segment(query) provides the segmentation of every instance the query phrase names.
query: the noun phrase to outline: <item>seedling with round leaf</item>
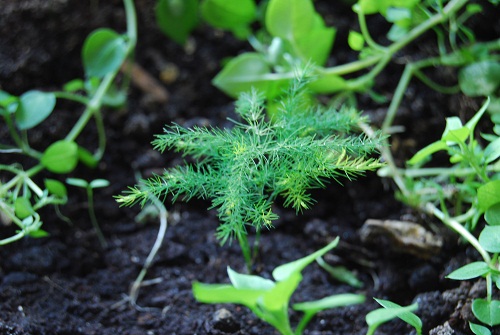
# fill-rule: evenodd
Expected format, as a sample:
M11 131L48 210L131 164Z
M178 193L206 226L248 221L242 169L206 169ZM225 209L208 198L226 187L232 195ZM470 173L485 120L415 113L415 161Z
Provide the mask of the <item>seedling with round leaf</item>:
M88 201L88 210L90 219L96 233L99 239L100 243L103 248L107 247L107 242L101 229L99 224L95 213L94 202L94 192L93 192L95 188L101 188L109 186L109 181L102 179L98 179L87 182L86 180L77 178L69 178L65 180L67 184L85 189Z
M0 187L0 210L7 223L14 223L21 229L13 236L0 240L0 244L10 243L25 236L40 237L46 234L41 228L42 222L36 210L47 205L58 205L66 202L66 192L60 184L54 180L48 182L43 186L36 184L34 177L44 171L59 174L67 174L75 170L79 162L94 168L102 158L106 146L105 131L101 111L101 106L123 104L125 95L117 91L114 80L123 62L134 49L137 37L135 11L132 0L123 0L127 17L127 33L120 34L110 29L99 29L89 35L83 44L82 59L86 76L84 80L74 80L66 84L63 91L49 92L30 90L17 97L0 90L0 115L9 131L10 142L0 143L0 152L3 154L27 156L35 162L28 168L21 166L14 157L11 162L0 166L0 172L11 175L10 179L3 175ZM43 123L54 113L58 100L68 100L84 105L84 110L74 124L69 126L69 130L65 137L55 141L42 150L32 148L29 141L29 131ZM94 153L78 144L77 139L93 118L96 124L98 139L97 147Z

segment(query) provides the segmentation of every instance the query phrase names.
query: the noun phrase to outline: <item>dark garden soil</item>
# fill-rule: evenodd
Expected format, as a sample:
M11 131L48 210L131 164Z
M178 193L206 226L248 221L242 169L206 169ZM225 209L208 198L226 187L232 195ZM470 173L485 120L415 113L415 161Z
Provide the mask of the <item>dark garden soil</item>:
M72 176L88 179L104 178L112 182L110 187L96 191L96 213L110 245L101 249L88 218L86 198L81 190L71 189L69 204L60 209L72 222L72 226L58 218L52 209L43 210L44 228L52 235L42 239L26 239L0 248L0 334L35 335L236 334L275 334L272 328L257 319L246 308L232 305L205 305L195 302L190 286L194 280L213 283L227 281L226 266L244 272L243 259L237 244L220 246L213 235L218 223L215 213L205 211L209 204L201 201L169 206L169 225L165 241L146 277L147 283L141 290L136 307L122 303L155 241L158 230L157 219L138 224L134 219L140 208L120 209L112 197L136 182L135 172L147 176L180 161L176 155L153 152L150 143L154 134L161 133L163 125L174 121L182 125L207 124L224 126L233 109L233 101L210 84L223 59L243 51L249 45L228 35L203 26L195 31L190 51L179 47L162 35L154 24L154 0L137 0L139 36L136 58L142 72L156 78L161 89L168 91L168 100L164 95L132 85L127 106L124 110L106 110L105 117L108 140L107 152L101 164L94 170L79 168ZM274 230L263 233L255 272L267 278L275 266L305 256L340 235L341 245L325 258L331 265L343 265L355 272L365 285L358 290L336 281L316 265L308 267L293 301L306 301L341 292L365 293L368 301L361 305L322 312L312 321L305 334L364 334L366 330L365 314L378 307L371 297L389 299L404 305L418 301L425 334L469 334L467 320L473 319L470 309L471 298L484 294L481 282L454 282L444 278L450 271L478 257L473 251L458 243L458 238L434 220L411 210L394 199L392 185L372 174L353 182L345 182L344 187L335 183L315 193L317 205L299 217L291 210L277 208L280 217ZM121 0L0 0L0 89L18 95L30 89L52 90L82 75L80 52L84 38L94 28L107 26L122 32L126 26ZM398 159L408 158L418 148L438 138L447 115L469 116L477 109L477 103L457 96L441 96L414 82L408 91L396 123L406 126L406 132L394 137L392 142ZM433 253L402 246L383 236L366 241L361 240L359 231L367 219L411 221L422 225L444 241L442 249ZM55 115L30 135L36 148L63 136L82 108L68 103L58 105ZM330 64L345 62L352 57L342 43L354 18L347 6L323 1L316 4L330 24L340 27L337 42ZM403 66L394 65L378 80L377 91L391 97ZM399 320L381 326L377 334L411 334L412 330ZM387 106L377 106L362 97L359 106L377 122ZM79 141L91 150L94 146L95 134L91 126ZM1 226L0 237L10 236L15 228ZM428 53L424 38L414 53ZM380 24L380 34L387 28Z

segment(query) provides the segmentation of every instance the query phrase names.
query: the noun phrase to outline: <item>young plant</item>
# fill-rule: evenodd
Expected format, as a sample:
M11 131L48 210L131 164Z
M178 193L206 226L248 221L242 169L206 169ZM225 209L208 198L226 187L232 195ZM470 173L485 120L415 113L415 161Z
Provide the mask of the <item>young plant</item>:
M102 179L97 179L90 182L90 183L85 180L77 178L67 178L66 183L73 186L80 187L86 190L87 197L88 201L88 208L89 216L91 220L93 226L102 247L105 248L107 247L107 243L99 224L95 213L94 204L93 190L96 188L100 188L109 186L109 181Z
M422 322L420 318L412 312L418 309L418 304L416 303L409 306L403 307L393 302L386 300L378 299L374 298L383 308L378 309L370 312L366 315L366 321L369 327L366 335L373 335L378 327L382 324L396 318L399 318L416 329L417 335L422 335Z
M458 117L447 118L446 128L440 139L417 152L408 162L411 168L398 170L398 174L404 178L403 186L400 190L400 197L408 203L434 216L460 235L477 250L483 260L466 265L448 275L449 279L464 280L482 277L486 279L487 294L486 299L475 298L473 302L472 310L476 318L483 323L492 327L500 324L499 301L492 299L493 282L500 289L500 269L498 265L498 259L500 235L500 169L500 139L498 134L483 134L484 140L490 143L483 149L474 136L475 126L488 108L488 100L477 113L464 126ZM448 154L451 166L426 168L421 166L430 161L433 154L444 151ZM483 213L487 224L480 233L478 239L471 233L476 227ZM476 334L490 334L489 328L471 323L471 330ZM385 176L387 171L381 171Z
M312 262L337 246L339 237L323 248L301 259L277 267L272 271L273 280L254 275L240 274L228 267L228 274L231 284L206 284L197 282L193 283L193 293L196 300L203 303L231 303L245 305L258 317L271 325L283 335L301 335L309 322L319 311L327 309L362 303L366 298L362 295L348 293L330 296L319 300L293 304L292 309L305 313L294 331L291 326L288 313L289 307L289 301L302 279L302 270Z
M65 204L67 195L64 185L55 180L47 179L44 186L38 185L34 178L43 171L59 174L66 174L72 172L80 161L91 167L95 166L103 156L106 144L105 131L101 111L102 105L115 106L124 102L125 94L119 91L114 84L114 80L123 62L133 51L136 41L136 24L135 11L132 0L124 0L127 19L127 33L122 35L110 29L99 29L90 34L85 41L82 52L82 58L86 77L85 80L75 80L65 85L64 90L59 92L43 92L35 90L29 91L17 97L0 90L0 114L9 132L10 139L0 144L1 154L20 155L24 158L22 164L14 158L10 163L0 165L0 172L12 175L9 180L3 176L0 185L0 210L4 224L15 223L20 229L14 236L1 239L0 245L13 242L25 236L39 237L47 235L41 228L42 222L37 210L43 206ZM52 143L41 151L32 147L29 142L28 131L42 123L53 113L58 99L70 100L82 104L85 108L76 122L68 127L69 131L65 137ZM98 147L93 154L77 143L77 139L92 118L96 121L98 139ZM22 165L31 164L27 169Z
M227 1L225 0L204 0L200 2L199 0L158 0L155 7L156 21L161 31L170 38L179 44L185 45L189 36L193 29L197 27L201 17L203 21L216 28L227 30L231 31L235 36L241 39L247 38L251 33L250 25L257 19L258 7L254 0Z
M158 135L153 145L158 150L174 149L192 157L196 162L190 165L168 168L162 176L155 176L143 182L144 187L133 187L117 198L118 202L127 205L146 202L151 195L163 199L170 195L175 202L180 196L184 201L195 197L212 200L212 208L217 208L221 223L216 231L221 244L235 237L240 244L247 265L251 266L253 255L247 237L248 227L254 228L258 237L263 228L270 228L277 216L271 208L275 200L280 195L284 197L284 205L293 207L297 212L309 208L314 201L308 192L310 188L324 187L327 179L336 179L342 176L352 178L366 171L379 168L382 164L369 157L380 143L380 138L369 139L352 133L362 119L354 109L346 108L336 111L320 107L308 108L304 99L304 78L294 84L280 103L280 111L271 122L266 119L263 96L255 91L241 96L237 103L236 111L243 121L234 121L233 129L199 128L187 129L175 124L166 128L164 135Z

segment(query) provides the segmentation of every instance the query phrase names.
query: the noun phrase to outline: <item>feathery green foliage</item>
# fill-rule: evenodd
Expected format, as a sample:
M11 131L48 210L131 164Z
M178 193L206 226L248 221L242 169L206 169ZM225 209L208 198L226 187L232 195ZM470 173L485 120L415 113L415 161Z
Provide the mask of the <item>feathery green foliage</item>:
M194 198L212 199L212 208L217 208L221 223L216 234L222 243L235 237L239 240L248 264L247 226L253 226L258 233L262 228L270 228L277 216L272 209L273 202L279 196L284 197L284 205L293 207L297 212L310 207L314 202L308 189L324 187L328 180L342 177L353 178L367 170L374 170L381 166L379 160L367 157L376 151L380 138L370 139L352 133L363 120L357 111L351 108L345 108L338 111L317 106L310 108L304 98L306 80L298 79L284 95L278 111L271 122L266 119L264 96L254 91L242 95L236 104L236 111L243 121L230 120L235 124L232 129L203 128L197 127L190 129L174 124L166 128L164 134L155 136L154 148L162 152L173 149L195 159L196 163L167 169L163 175L157 175L143 182L145 186L131 188L118 198L118 202L127 205L146 202L151 194L162 199L171 194L174 202L180 197L185 201Z

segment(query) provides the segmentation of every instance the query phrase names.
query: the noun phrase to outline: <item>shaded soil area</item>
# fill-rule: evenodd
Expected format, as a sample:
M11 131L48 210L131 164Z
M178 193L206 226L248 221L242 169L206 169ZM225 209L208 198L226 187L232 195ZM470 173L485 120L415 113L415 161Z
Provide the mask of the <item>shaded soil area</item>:
M88 217L86 197L81 190L71 189L69 204L61 208L62 213L73 221L71 225L63 221L50 209L43 209L44 227L51 235L42 239L26 239L0 248L0 334L33 335L97 334L101 335L170 334L275 334L272 328L260 321L244 307L229 305L205 305L195 302L191 292L192 281L227 282L226 266L244 272L243 259L237 244L220 246L214 235L218 222L214 212L206 210L210 203L199 201L169 206L169 225L165 241L147 275L136 306L130 306L125 299L156 238L159 223L154 219L139 223L134 220L140 208L120 209L112 197L135 183L135 173L145 176L182 161L174 154L161 155L151 149L150 141L171 121L184 125L207 124L224 126L233 109L233 102L209 83L220 68L221 60L250 48L227 34L205 27L195 30L190 51L176 45L161 34L154 24L154 0L137 0L139 35L135 61L168 92L168 101L160 101L157 96L132 85L126 109L105 111L108 146L104 159L96 169L79 168L71 176L88 179L103 178L111 182L111 187L96 190L96 213L109 244L105 250L100 246ZM280 264L302 257L322 247L337 236L341 238L340 246L325 258L331 265L343 265L352 270L364 284L357 289L337 281L315 264L304 270L304 279L292 300L297 303L343 292L365 293L368 298L365 304L320 312L304 334L366 334L365 315L378 306L371 297L389 299L403 305L418 301L425 334L469 334L466 320L474 320L470 310L471 298L485 294L481 281L460 283L445 279L445 275L467 262L478 259L478 255L459 243L457 236L441 227L438 223L407 208L394 199L392 185L371 174L356 181L329 185L327 189L315 191L316 206L299 216L287 209L275 208L280 217L274 230L263 232L255 272L269 279L273 268ZM80 58L81 46L86 35L97 27L110 27L123 32L125 19L121 1L31 0L3 0L0 10L0 89L17 95L30 89L52 90L75 78L83 76ZM469 115L477 109L477 103L455 96L441 96L414 82L408 90L397 123L406 126L407 132L394 136L393 145L401 161L442 133L444 117L452 114ZM361 240L360 230L367 219L412 221L421 224L443 240L442 249L430 254L397 245L383 236L370 240ZM68 123L76 120L80 107L61 103L54 114L31 134L34 146L42 148L65 134ZM329 23L339 28L338 41L343 41L354 18L348 6L340 5L333 9L327 0L316 4ZM390 96L403 68L393 64L377 83L378 92ZM414 331L400 321L393 321L380 328L377 334L410 334ZM377 106L361 96L360 107L377 122L385 106ZM346 62L351 56L346 46L338 42L330 64ZM90 149L94 148L95 134L91 125L79 142ZM0 226L0 236L10 236L15 228ZM426 53L424 42L416 52ZM167 79L162 75L173 72L174 79ZM292 321L298 321L298 315L292 312Z

